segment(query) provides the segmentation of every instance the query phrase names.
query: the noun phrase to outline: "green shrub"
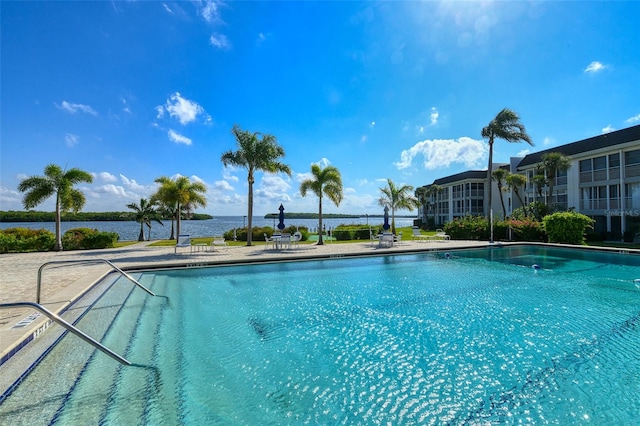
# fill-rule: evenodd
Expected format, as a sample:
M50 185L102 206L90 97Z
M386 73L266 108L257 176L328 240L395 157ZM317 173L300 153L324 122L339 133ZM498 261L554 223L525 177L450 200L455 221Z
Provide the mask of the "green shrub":
M548 237L549 242L556 243L579 244L585 244L585 239L586 231L592 228L594 220L585 215L574 212L557 212L543 218L544 229Z
M479 240L488 240L490 235L489 222L487 218L480 216L476 216L466 215L466 216L454 219L454 220L445 224L443 230L454 239Z
M335 228L332 232L332 236L336 238L336 240L340 240L344 241L349 240L369 240L371 231L375 234L382 232L382 226L375 226L351 224L352 225L340 225Z
M266 226L268 227L253 227L252 232L252 241L265 241L264 234L266 234L269 238L274 232L272 227ZM302 227L290 226L285 228L282 232L289 233L292 235L296 232L300 232L302 236L301 242L308 240L309 233L307 227ZM247 241L247 227L243 228L236 228L235 233L236 241ZM232 241L234 240L234 228L222 234L225 240Z
M53 250L55 243L55 235L51 232L44 229L16 228L9 228L0 232L0 253L17 252L46 251Z
M546 236L543 225L541 222L531 219L525 219L519 220L515 219L511 219L505 222L510 226L513 231L513 236L516 241L534 241L541 242L546 240Z
M84 228L74 228L65 232L62 238L62 242L64 250L93 249L112 248L118 240L119 236L117 233L111 232L101 232L96 229Z

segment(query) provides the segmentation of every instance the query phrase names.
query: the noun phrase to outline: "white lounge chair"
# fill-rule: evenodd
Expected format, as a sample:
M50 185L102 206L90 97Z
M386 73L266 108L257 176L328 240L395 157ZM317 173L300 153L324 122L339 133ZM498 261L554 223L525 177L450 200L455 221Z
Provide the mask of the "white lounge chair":
M447 234L441 229L437 229L436 232L435 236L434 236L436 240L443 241L450 240L450 236Z
M423 241L428 241L430 238L430 236L421 234L419 228L414 226L413 228L412 226L412 237L414 240Z
M178 236L175 248L174 254L177 254L179 248L185 247L189 247L191 253L192 249L191 240L189 234L180 234L182 235L178 235Z
M225 241L224 237L214 237L210 245L211 245L212 250L216 251L215 250L216 247L226 248L228 247L228 243Z

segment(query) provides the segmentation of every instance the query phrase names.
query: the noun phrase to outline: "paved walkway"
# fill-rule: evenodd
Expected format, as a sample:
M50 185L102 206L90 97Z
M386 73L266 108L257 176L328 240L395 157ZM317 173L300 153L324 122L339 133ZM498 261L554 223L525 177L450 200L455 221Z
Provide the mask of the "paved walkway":
M212 252L206 251L192 252L182 247L176 255L174 247L151 247L147 241L120 248L99 250L8 254L0 254L0 303L35 302L38 272L41 265L52 261L42 272L41 304L53 312L59 311L112 269L106 263L71 263L77 261L92 261L105 258L121 268L143 268L163 266L200 266L224 263L275 261L322 257L381 254L450 249L464 247L483 247L489 243L474 241L454 241L440 242L406 241L388 248L366 241L361 243L327 243L321 246L314 244L301 244L297 247L283 250L266 249L264 244L252 246L230 246L226 248L217 248ZM46 320L42 317L25 327L15 328L16 324L35 312L30 308L0 309L0 357L4 355L20 341L40 327Z

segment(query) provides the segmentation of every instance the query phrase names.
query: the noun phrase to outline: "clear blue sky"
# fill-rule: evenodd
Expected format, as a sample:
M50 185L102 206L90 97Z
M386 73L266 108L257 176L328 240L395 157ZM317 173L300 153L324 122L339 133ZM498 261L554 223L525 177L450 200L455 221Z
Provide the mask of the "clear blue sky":
M258 174L255 185L255 214L275 213L281 202L289 212L317 212L316 196L301 197L297 189L313 163L332 164L342 172L345 197L339 209L326 201L325 212L382 213L376 202L387 179L417 187L465 170L487 168L488 149L480 130L505 106L518 112L536 146L497 141L493 160L506 163L511 156L545 149L640 123L640 2L417 2L317 2L303 1L251 2L165 2L157 1L17 2L1 1L1 143L0 210L22 209L18 182L27 176L42 175L47 163L80 168L95 175L94 184L78 186L88 198L84 211L125 211L127 204L152 194L156 177L183 175L207 184L208 207L197 211L221 215L246 215L246 169L224 169L220 154L237 146L230 131L234 123L249 131L273 134L284 149L293 176ZM53 210L53 198L37 209Z

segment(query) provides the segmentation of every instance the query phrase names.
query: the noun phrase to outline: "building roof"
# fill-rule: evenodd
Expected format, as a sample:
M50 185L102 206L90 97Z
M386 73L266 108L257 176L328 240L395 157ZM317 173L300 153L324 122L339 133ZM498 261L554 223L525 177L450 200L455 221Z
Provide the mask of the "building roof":
M593 137L579 141L556 147L530 154L524 157L518 165L518 168L540 163L544 154L552 152L559 152L566 156L570 156L609 147L634 141L640 141L640 125L636 125L628 128Z
M443 185L464 180L474 179L478 179L487 180L487 170L470 170L472 171L467 171L434 180L433 184L439 185Z

